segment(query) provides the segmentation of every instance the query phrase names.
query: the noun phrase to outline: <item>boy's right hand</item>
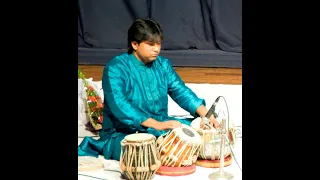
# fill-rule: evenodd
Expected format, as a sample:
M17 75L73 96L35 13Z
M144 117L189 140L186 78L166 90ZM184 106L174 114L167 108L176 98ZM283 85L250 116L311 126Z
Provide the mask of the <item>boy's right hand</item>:
M167 120L169 121L159 122L158 125L154 128L157 130L164 130L177 128L182 126L180 125L182 125L180 121L174 120Z

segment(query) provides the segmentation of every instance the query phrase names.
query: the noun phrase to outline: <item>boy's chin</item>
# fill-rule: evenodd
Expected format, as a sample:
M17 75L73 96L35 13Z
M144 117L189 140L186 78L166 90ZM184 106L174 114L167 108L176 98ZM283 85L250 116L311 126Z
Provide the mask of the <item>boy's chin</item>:
M156 60L157 56L154 57L154 56L148 58L149 61L153 61Z

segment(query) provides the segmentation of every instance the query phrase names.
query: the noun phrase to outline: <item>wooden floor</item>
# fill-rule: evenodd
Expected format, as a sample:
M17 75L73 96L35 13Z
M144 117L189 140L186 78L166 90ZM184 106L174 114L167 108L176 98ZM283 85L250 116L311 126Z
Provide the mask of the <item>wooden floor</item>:
M185 83L201 83L220 84L224 84L241 85L242 83L242 69L230 68L204 68L194 67L196 68L188 67L174 67L174 68L181 78ZM78 69L79 67L87 78L93 78L94 81L100 81L102 76L104 66L81 65L78 65Z

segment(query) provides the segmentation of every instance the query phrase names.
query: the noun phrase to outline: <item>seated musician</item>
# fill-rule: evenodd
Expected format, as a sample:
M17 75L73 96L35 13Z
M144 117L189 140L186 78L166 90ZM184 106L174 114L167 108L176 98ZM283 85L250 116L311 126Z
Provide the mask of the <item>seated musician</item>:
M168 95L181 107L187 111L194 117L202 117L206 115L208 111L205 106L205 101L201 99L189 88L185 84L174 70L169 60L159 55L161 47L161 42L163 38L162 30L159 24L152 20L136 19L128 30L128 52L115 57L106 64L104 70L102 80L102 86L104 93L104 108L102 128L99 133L100 138L96 140L91 137L85 137L78 148L78 156L94 156L103 155L105 159L110 159L119 160L121 149L120 141L123 140L126 135L138 132L154 134L157 137L171 129L179 127L183 124L190 125L192 119L179 119L168 116ZM212 115L210 119L210 124L216 128L220 127L217 121Z

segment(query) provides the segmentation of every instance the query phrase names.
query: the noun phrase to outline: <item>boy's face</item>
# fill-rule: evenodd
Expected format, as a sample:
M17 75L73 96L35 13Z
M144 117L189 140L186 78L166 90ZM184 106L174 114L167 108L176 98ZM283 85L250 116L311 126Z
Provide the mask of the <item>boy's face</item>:
M139 44L137 42L133 41L132 44L133 49L134 47L134 54L137 58L138 59L146 64L146 63L154 61L159 54L161 50L161 41L155 43L146 41L144 41Z

